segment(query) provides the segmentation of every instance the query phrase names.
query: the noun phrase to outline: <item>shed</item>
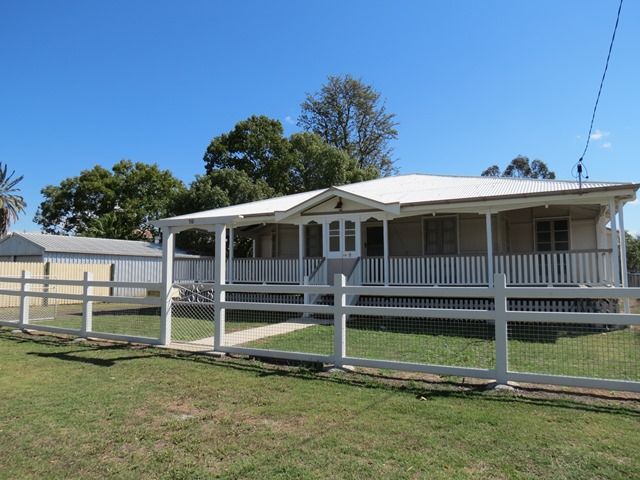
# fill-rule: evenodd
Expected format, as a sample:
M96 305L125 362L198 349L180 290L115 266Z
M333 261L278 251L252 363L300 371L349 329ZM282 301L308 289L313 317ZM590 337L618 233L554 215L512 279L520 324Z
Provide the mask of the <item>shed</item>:
M162 249L161 245L143 241L120 240L112 239L67 236L36 233L23 233L13 232L0 241L0 262L29 262L91 264L112 264L112 280L123 282L161 282ZM176 271L176 280L197 278L202 279L213 278L213 261L207 257L191 255L178 251L175 257ZM117 289L118 295L129 295L143 292L130 289Z

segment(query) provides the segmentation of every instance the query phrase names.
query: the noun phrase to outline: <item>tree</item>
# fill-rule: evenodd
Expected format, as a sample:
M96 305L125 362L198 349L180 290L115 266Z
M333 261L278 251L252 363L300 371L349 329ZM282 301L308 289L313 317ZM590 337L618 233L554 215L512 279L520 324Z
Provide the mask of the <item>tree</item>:
M58 185L50 185L43 188L41 192L44 198L38 209L34 219L46 233L89 236L104 236L123 239L151 239L159 232L151 225L151 221L170 215L174 197L184 190L184 185L167 170L160 170L158 166L123 160L115 164L110 171L100 166L81 172L79 176L67 178Z
M628 271L633 272L640 272L640 237L632 235L628 232L625 232L626 243L627 257L627 265Z
M318 135L307 132L293 134L290 138L293 153L296 158L296 164L298 168L303 191L325 188L334 185L340 185L373 179L379 176L378 171L372 166L365 168L360 168L357 161L345 152L324 142Z
M546 179L555 179L555 172L549 170L548 166L542 160L534 160L530 162L529 158L525 156L519 155L511 161L509 165L500 174L500 169L498 165L491 166L482 172L481 176L497 176L523 178Z
M0 238L6 235L11 224L17 220L20 213L24 212L26 204L22 196L17 193L21 191L17 186L23 180L23 176L14 178L15 170L8 174L7 165L0 162Z
M204 155L205 168L208 175L215 174L211 179L218 188L215 195L220 195L222 190L230 194L229 204L242 203L238 198L245 187L251 187L249 181L254 182L261 192L266 187L270 188L270 196L289 194L321 188L377 178L380 172L373 166L361 167L357 160L344 151L325 142L319 135L308 132L296 133L289 138L285 138L282 124L277 120L262 116L253 116L238 123L230 132L219 135L211 141ZM235 177L234 180L242 180L238 186L228 182L218 173L229 170L245 173L245 177ZM199 182L195 182L191 188L203 188ZM255 194L248 192L248 198L253 198Z
M371 86L349 75L343 76L329 76L326 84L316 94L308 94L301 106L301 111L297 124L304 129L317 134L327 143L344 151L351 157L356 159L360 168L367 169L373 167L382 175L388 175L394 172L391 148L389 142L396 139L398 135L396 128L395 114L388 113L379 93Z
M284 130L282 124L277 120L271 119L265 116L252 116L238 123L230 132L214 138L208 146L204 156L205 168L207 173L223 169L232 169L244 172L252 179L265 181L278 195L294 193L300 190L300 179L295 176L299 169L291 152L291 146L283 134Z

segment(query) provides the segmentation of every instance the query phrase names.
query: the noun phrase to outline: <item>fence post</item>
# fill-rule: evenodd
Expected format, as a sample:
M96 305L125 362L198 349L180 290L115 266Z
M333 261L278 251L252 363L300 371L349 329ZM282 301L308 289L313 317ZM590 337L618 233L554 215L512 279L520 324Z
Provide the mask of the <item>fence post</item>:
M508 381L508 339L507 316L507 298L506 275L503 273L494 274L494 286L495 326L496 366L496 383L506 385Z
M226 300L226 293L224 289L226 282L226 273L225 269L226 261L226 225L220 224L215 226L215 272L214 295L214 351L220 352L225 343L224 337L225 335L225 309L220 305Z
M344 358L346 355L346 314L344 308L346 305L346 295L343 290L346 284L346 278L344 274L339 273L334 275L334 362L335 367L340 368L344 366Z
M160 344L167 345L171 344L172 328L172 311L173 275L174 249L175 247L175 234L169 227L164 227L162 234L162 245L163 249L162 264L161 317L161 321Z
M93 330L92 321L92 315L93 311L92 306L93 302L88 299L89 296L93 294L93 287L89 284L93 279L93 272L84 272L83 294L82 325L81 333L82 337L88 337L88 334Z
M26 295L30 289L30 284L27 283L27 279L31 277L30 272L23 270L21 275L22 281L20 287L20 307L19 311L20 315L19 322L21 329L25 329L29 322L30 298Z

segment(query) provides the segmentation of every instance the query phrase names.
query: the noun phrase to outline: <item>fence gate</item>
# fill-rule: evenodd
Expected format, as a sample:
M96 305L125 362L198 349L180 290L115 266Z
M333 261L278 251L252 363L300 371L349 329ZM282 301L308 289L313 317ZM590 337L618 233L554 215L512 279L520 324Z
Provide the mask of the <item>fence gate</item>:
M181 349L188 349L196 351L213 349L214 321L214 296L213 283L200 283L191 282L187 283L175 283L172 291L171 314L172 318L171 325L171 344L181 344Z

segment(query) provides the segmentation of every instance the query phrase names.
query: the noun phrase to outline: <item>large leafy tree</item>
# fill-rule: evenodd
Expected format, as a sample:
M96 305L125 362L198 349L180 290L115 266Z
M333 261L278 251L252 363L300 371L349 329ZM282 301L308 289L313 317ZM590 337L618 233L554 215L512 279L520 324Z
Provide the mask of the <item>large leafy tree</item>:
M321 136L308 132L297 133L288 138L284 136L282 124L277 120L262 116L253 116L238 123L230 132L219 135L211 141L204 155L205 169L211 181L217 195L222 191L227 191L230 204L242 203L238 196L252 198L251 190L246 196L242 192L246 189L264 192L264 186L269 187L269 196L288 194L371 179L379 176L379 170L374 166L362 167L357 160L346 152L325 142ZM239 181L237 185L224 181L228 178L218 174L227 170L242 172L246 176L233 178ZM202 188L201 184L196 180L191 188Z
M7 165L0 163L0 238L6 235L11 224L17 220L20 213L24 212L26 204L22 196L19 195L20 189L17 185L23 180L23 176L14 177L15 171L8 173Z
M239 122L230 132L222 134L214 138L208 146L204 156L205 166L207 174L222 169L232 169L246 173L249 178L266 182L278 194L287 194L299 191L300 187L300 180L297 176L298 166L295 158L292 154L290 144L283 134L284 130L282 125L279 121L263 116L252 116L247 119Z
M157 232L150 222L172 214L173 199L184 190L184 185L167 170L162 170L155 164L151 165L122 159L109 170L99 166L81 172L79 176L67 178L58 185L50 185L43 188L41 192L44 198L38 209L34 221L42 226L43 231L47 233L105 237L125 239L152 239Z
M383 176L394 172L390 142L398 137L396 115L388 112L379 92L371 86L349 75L343 76L329 76L327 81L317 93L309 94L301 105L301 113L298 119L298 125L306 130L317 134L327 143L344 151L351 157L357 160L359 167L366 169L373 167Z
M508 164L501 173L499 165L492 165L482 172L481 176L497 176L523 178L546 179L556 179L555 173L549 169L545 162L536 159L531 162L528 157L519 155Z
M292 135L290 139L293 154L296 159L295 165L299 170L296 176L300 178L303 192L335 185L340 185L373 179L379 176L378 170L372 166L365 168L359 167L358 162L344 151L330 145L323 141L321 137L312 133L305 132Z

